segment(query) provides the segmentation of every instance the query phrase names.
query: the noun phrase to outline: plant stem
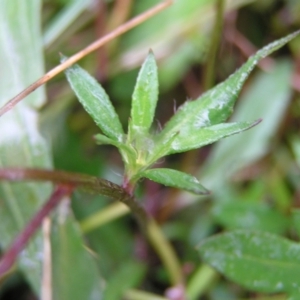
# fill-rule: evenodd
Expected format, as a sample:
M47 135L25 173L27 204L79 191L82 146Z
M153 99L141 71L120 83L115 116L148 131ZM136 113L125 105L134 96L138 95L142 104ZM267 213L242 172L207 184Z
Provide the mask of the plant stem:
M0 180L21 181L27 180L48 181L55 183L67 185L85 190L85 191L100 194L121 202L128 206L134 216L137 220L144 234L157 253L169 274L173 286L182 285L184 281L179 261L173 248L169 242L165 237L156 222L136 200L120 186L106 180L84 174L74 173L54 170L56 171L33 169L4 168L6 169L0 169Z
M86 218L82 221L80 222L80 226L83 233L87 233L107 223L128 213L129 211L128 207L121 203L114 203L107 207L106 207Z
M53 183L67 184L72 185L87 192L100 194L117 200L121 199L129 196L123 188L118 185L104 179L99 178L84 174L54 170L33 169L13 168L5 168L0 170L0 180L19 181L31 180L38 181L49 181Z
M132 290L127 290L124 294L125 299L132 300L168 300L167 298L152 294L147 292L136 290L130 289Z
M204 90L207 90L211 88L214 84L215 70L215 66L218 49L219 47L222 30L223 21L223 17L225 5L225 1L223 0L217 0L216 5L216 15L213 30L211 42L208 54L207 65L206 63L204 82Z
M219 275L218 274L214 269L207 265L203 265L198 268L189 281L189 283L187 287L187 291L188 299L191 300L199 299L213 282L214 282Z
M25 247L29 240L41 225L43 220L57 205L61 200L63 198L70 195L73 189L73 187L69 185L59 185L55 190L48 200L44 205L26 226L25 228L13 242L9 249L5 253L1 258L0 265L0 277L4 275L13 265L18 255Z
M150 243L160 258L166 269L170 277L170 279L173 285L176 286L183 284L184 280L181 270L180 263L175 252L173 248L169 242L165 237L160 228L156 222L146 211L139 203L138 204L132 196L127 198L123 198L121 201L127 205L137 220L142 230Z

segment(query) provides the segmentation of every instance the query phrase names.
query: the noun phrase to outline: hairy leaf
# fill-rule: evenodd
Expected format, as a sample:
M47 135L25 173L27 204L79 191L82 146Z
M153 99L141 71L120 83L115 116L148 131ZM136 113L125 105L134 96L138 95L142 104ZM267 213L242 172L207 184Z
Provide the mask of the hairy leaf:
M227 179L244 167L260 159L267 154L271 147L271 143L276 137L279 126L283 121L286 115L286 110L291 99L292 87L290 83L293 70L293 66L291 61L286 59L277 61L269 72L258 70L247 87L247 89L238 102L235 111L232 121L263 118L262 124L242 134L221 141L213 148L210 156L206 161L201 171L203 180L218 189L224 180L224 173Z
M133 94L132 98L131 115L129 126L129 136L131 140L134 139L142 134L147 134L151 125L153 121L156 106L158 97L158 81L157 68L155 60L154 54L150 51L139 73Z
M190 175L176 170L164 168L157 168L153 169L147 170L139 174L141 177L145 177L151 180L162 184L168 186L182 189L188 191L192 193L202 195L210 193L207 189L202 186L196 178Z
M215 142L221 139L241 132L253 127L258 124L260 120L252 122L223 123L207 127L202 128L192 134L190 134L187 132L180 131L171 143L170 147L169 152L164 155L169 154L188 151L194 149L196 149ZM162 146L158 144L158 150Z
M225 121L231 114L239 93L243 85L251 72L259 60L267 56L287 43L300 33L298 31L289 35L266 46L260 50L254 55L250 57L246 63L226 80L210 90L196 100L194 101L187 102L179 108L177 112L170 120L158 136L158 141L165 141L170 139L174 134L174 132L181 132L190 136L197 135L199 129L217 124ZM177 139L180 139L181 134L179 134Z
M86 111L88 112L95 122L103 132L105 134L112 139L121 142L123 138L124 133L119 118L114 109L110 101L108 96L104 90L98 82L90 75L84 70L77 65L75 65L65 71L68 80L73 90Z

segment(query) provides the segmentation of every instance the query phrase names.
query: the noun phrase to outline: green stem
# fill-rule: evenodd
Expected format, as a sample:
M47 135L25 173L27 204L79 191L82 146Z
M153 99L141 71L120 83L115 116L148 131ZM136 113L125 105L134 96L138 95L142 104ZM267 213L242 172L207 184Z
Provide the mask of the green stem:
M82 221L80 222L80 226L83 233L87 233L107 223L128 213L129 211L128 207L121 203L116 202L112 204L89 216Z
M191 300L200 299L198 298L204 294L204 293L212 283L218 276L218 274L214 269L207 265L203 265L198 268L189 281L187 287L187 291L188 299Z
M204 90L207 90L211 88L214 84L215 70L215 66L218 49L219 47L222 30L223 22L223 17L225 5L225 1L223 0L217 0L216 3L216 14L215 21L213 29L211 42L208 54L208 56L205 73L204 84Z
M150 216L148 214L142 206L136 202L134 198L130 197L120 200L128 206L133 214L136 218L142 230L150 243L160 258L168 273L173 286L177 286L183 284L184 280L181 270L180 263L175 252L173 248L169 242L165 237L163 233L158 225L154 219Z
M130 289L132 290L127 290L124 294L125 299L128 300L168 300L167 298L163 297L150 293L142 291L137 291L139 290Z

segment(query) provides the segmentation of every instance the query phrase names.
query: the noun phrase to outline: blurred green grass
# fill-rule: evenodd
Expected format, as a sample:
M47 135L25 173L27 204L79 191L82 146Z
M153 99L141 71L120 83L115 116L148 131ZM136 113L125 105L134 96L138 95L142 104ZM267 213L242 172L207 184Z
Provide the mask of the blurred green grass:
M209 198L198 198L178 191L170 190L146 181L141 182L138 195L145 206L161 223L166 234L170 238L187 270L187 277L191 276L199 264L195 244L214 233L233 228L261 228L299 241L299 233L292 223L290 215L292 210L299 206L299 118L300 112L299 83L297 76L300 43L299 38L267 60L268 71L257 69L248 81L238 102L233 119L250 120L260 117L265 120L256 128L200 150L193 155L174 155L161 162L162 165L173 166L182 170L191 169L213 193ZM128 120L131 96L139 66L151 47L157 57L160 80L160 99L156 117L163 125L173 113L174 109L187 99L197 97L203 90L204 68L209 44L214 12L214 1L194 0L187 1L177 0L171 8L82 60L79 64L96 76L106 88L125 127ZM103 177L118 183L121 181L122 163L116 150L107 146L96 146L92 138L97 131L96 126L78 104L64 77L60 75L47 85L47 102L41 110L41 126L44 134L51 142L48 150L53 152L54 168L87 173ZM131 217L126 216L97 228L85 236L88 246L96 258L95 263L108 287L109 300L120 299L124 286L139 288L161 294L168 285L166 275L156 256L146 243ZM246 60L251 51L298 28L300 23L299 1L237 1L228 1L215 77L217 81L222 81ZM108 24L117 16L116 1L106 1L102 6L92 1L84 1L59 0L43 2L42 17L46 70L59 63L59 51L69 56L111 29ZM208 290L204 299L260 299L258 294L251 294L221 277ZM107 199L76 193L71 204L77 220L83 220L109 204ZM24 279L12 279L0 287L0 299L9 299L9 293L19 288ZM159 2L158 1L132 1L128 16L135 15ZM33 45L27 45L23 51L31 52ZM124 280L124 273L132 278L128 281ZM118 286L118 291L114 291L114 286ZM7 101L10 95L2 99ZM245 223L247 216L250 221Z

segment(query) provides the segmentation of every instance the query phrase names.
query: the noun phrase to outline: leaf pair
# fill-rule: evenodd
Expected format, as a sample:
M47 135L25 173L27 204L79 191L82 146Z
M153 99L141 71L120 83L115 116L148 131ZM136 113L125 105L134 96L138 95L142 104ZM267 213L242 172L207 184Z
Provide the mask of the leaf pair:
M152 52L150 52L140 71L133 94L130 120L128 128L128 134L126 137L119 119L104 89L99 85L95 79L77 65L65 71L72 88L85 109L90 115L101 130L103 134L97 134L95 137L97 144L110 144L116 146L119 150L125 163L126 177L133 182L137 181L140 177L145 177L160 183L170 186L185 189L197 194L205 194L209 192L200 184L196 178L187 174L177 171L169 169L159 169L145 170L158 159L165 155L165 151L160 155L158 150L153 156L153 150L155 146L155 142L150 130L154 117L158 96L158 81L157 68L154 56Z
M213 88L197 99L186 103L180 107L176 113L168 122L161 132L154 134L150 131L153 121L158 98L158 79L156 62L153 53L149 53L139 73L132 98L132 104L127 136L124 132L119 119L104 89L85 71L78 66L74 66L66 71L67 78L79 100L101 130L103 134L96 135L96 141L100 144L111 144L118 148L125 164L125 177L133 186L140 178L145 177L168 186L177 187L198 194L205 194L209 192L200 185L194 177L181 172L168 169L149 169L158 159L170 154L183 152L210 144L223 138L246 130L258 124L261 120L230 123L223 123L232 113L234 104L245 81L254 67L260 59L265 57L288 42L296 36L298 31L263 48L254 55L237 71L222 83Z

